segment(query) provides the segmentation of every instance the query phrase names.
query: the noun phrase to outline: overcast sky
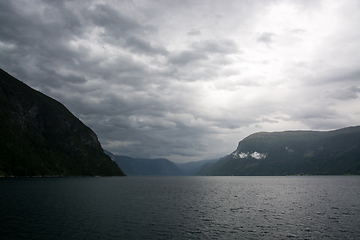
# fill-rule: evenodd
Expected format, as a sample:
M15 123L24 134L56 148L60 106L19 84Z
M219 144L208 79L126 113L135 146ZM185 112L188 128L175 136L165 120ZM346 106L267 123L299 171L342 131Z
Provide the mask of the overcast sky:
M218 158L229 154L236 149L238 142L250 134L261 131L306 130L328 130L360 124L360 0L329 1L235 0L203 1L199 0L107 1L74 1L0 0L0 67L20 80L64 104L71 112L96 132L104 149L119 155L153 158L163 157L176 162Z

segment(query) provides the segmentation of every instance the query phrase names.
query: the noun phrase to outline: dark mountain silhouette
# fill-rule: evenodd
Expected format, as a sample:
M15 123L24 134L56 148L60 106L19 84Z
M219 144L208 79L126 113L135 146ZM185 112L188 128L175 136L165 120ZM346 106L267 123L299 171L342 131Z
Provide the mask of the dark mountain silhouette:
M125 174L130 176L133 175L143 175L174 176L185 175L175 164L169 160L163 158L157 159L138 158L134 158L127 156L114 155L110 152L106 151L104 152L109 155L118 165L124 172Z
M191 161L192 162L182 163L176 163L177 167L183 172L187 175L193 175L195 174L202 169L203 166L208 163L214 163L220 159L209 159L209 160Z
M47 175L51 176L55 175L74 176L93 176L97 175L106 176L122 176L124 175L120 168L105 154L95 133L71 113L67 108L57 101L31 88L10 75L1 69L0 70L0 175L7 176L43 176Z
M261 132L253 134L240 141L237 149L229 155L224 157L214 164L207 164L195 175L297 175L301 174L320 175L325 175L360 174L360 126L355 126L332 131L294 131L274 132L270 133L266 132Z

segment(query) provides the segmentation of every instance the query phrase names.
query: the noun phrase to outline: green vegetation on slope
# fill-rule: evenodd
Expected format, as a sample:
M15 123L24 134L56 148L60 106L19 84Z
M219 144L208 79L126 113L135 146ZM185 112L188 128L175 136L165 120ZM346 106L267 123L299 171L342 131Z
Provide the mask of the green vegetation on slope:
M116 164L104 153L95 133L85 125L60 103L53 99L29 87L0 69L0 175L11 176L41 176L50 175L81 176L92 176L96 175L107 176L123 176L124 174Z
M300 174L319 175L360 174L360 126L356 127L350 127L333 131L295 131L275 132L271 133L263 132L253 134L242 140L234 152L210 166L206 166L196 175L296 175Z

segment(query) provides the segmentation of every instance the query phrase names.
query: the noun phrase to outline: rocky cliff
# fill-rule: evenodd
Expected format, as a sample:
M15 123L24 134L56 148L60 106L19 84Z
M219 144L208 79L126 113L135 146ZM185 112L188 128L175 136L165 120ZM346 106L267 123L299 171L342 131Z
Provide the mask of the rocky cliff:
M59 102L31 88L0 69L0 175L9 176L43 176L47 175L82 176L92 176L96 175L107 176L122 176L124 175L120 168L104 153L100 143L96 135L90 128L86 126L77 118L64 106Z

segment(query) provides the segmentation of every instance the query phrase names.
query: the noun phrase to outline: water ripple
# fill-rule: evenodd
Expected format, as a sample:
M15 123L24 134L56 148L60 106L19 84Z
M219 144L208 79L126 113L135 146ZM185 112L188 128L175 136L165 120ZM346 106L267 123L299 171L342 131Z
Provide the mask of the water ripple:
M137 177L115 178L61 178L39 179L0 179L0 205L0 227L2 239L179 239L317 239L323 238L338 239L360 239L360 211L360 177L338 177L324 176L322 177Z

